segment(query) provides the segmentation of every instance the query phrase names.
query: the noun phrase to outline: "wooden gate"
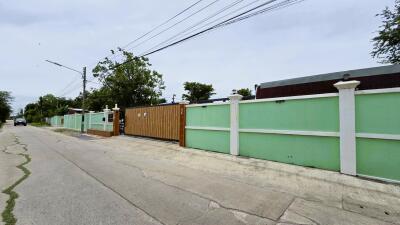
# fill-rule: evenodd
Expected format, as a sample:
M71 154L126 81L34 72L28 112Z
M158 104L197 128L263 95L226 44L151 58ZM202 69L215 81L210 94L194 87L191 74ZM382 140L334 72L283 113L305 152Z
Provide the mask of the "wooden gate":
M128 135L133 135L149 137L172 140L180 140L185 137L183 133L184 131L185 121L181 118L185 116L185 109L184 105L175 104L171 105L163 105L147 107L130 108L126 109L125 116L125 133Z

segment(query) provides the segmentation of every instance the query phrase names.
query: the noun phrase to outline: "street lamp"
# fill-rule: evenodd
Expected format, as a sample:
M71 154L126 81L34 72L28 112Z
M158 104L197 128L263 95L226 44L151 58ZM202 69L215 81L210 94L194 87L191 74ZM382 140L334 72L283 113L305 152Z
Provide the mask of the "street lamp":
M87 83L86 76L86 67L83 67L83 71L82 72L73 68L69 67L53 61L48 60L44 60L47 62L55 65L61 67L65 68L78 73L81 75L82 75L83 82L83 86L82 103L82 118L81 131L83 134L84 130L84 125L85 107L85 101L86 83Z

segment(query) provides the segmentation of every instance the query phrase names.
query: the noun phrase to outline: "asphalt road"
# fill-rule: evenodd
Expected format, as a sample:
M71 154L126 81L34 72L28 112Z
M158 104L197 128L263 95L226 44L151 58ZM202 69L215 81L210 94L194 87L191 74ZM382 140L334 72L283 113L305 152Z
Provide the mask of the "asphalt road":
M225 165L223 161L215 163L211 160L203 166L195 166L201 164L200 158L194 154L184 153L172 149L174 144L135 140L119 141L115 139L80 138L72 137L35 127L14 127L7 125L0 135L1 144L8 154L0 154L0 163L5 160L0 169L7 168L7 174L0 175L0 185L2 189L16 181L21 175L21 171L16 170L15 166L24 161L20 154L25 146L32 161L25 166L31 172L30 176L14 189L19 195L13 213L18 220L17 224L26 225L63 225L114 224L118 225L131 224L208 224L212 225L225 224L353 224L396 224L399 215L396 208L389 209L392 215L364 215L356 209L347 209L343 208L343 196L336 202L335 197L331 200L320 200L324 197L316 197L287 190L253 184L240 175L230 173L231 161ZM212 168L217 168L225 173L212 172ZM0 202L5 196L0 195Z

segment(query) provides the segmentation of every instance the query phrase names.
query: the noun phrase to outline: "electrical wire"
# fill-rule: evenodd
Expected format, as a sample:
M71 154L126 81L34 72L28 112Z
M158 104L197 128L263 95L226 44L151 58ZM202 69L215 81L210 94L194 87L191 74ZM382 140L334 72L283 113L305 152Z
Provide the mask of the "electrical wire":
M218 15L236 5L241 2L243 0L239 0L224 8L218 12L211 16L201 21L194 25L189 27L175 35L160 43L148 50L143 53L139 54L141 55L146 54L144 53L149 52L164 44L178 40L178 37L188 35L197 31L224 18L237 12L243 9L260 1L261 0L256 0L249 3L243 6L216 19L192 31L189 31L201 24Z
M176 45L178 44L186 41L210 31L241 21L260 14L263 13L270 11L276 8L282 8L286 6L284 5L289 6L303 1L305 0L286 0L273 6L263 9L261 9L252 14L246 15L247 14L255 10L263 7L276 1L278 0L270 0L249 10L248 10L221 22L206 29L196 33L174 42L165 46L152 51L139 56L140 57L144 57L155 53Z
M259 5L238 14L203 30L188 36L172 43L166 45L155 50L146 53L137 57L145 57L179 44L194 38L206 33L241 21L263 13L269 12L275 10L290 6L306 0L286 0L276 4L269 7L262 8L279 0L269 0ZM124 64L128 63L134 59L132 59L118 64L109 69L105 72L103 74L107 73L109 70L113 70Z
M126 49L125 48L150 34L159 28L167 24L179 16L183 14L200 3L205 0L199 0L184 9L175 15L171 17L165 21L151 29L135 39L126 44L122 47L122 49ZM106 58L107 58L114 55L115 54L110 54L105 57ZM97 65L97 62L96 63Z

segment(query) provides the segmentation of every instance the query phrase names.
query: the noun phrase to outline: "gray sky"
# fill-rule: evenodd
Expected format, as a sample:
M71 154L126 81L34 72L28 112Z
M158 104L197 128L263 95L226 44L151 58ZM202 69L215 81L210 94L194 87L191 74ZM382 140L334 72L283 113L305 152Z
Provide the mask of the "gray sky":
M216 97L226 97L233 88L252 88L256 83L344 70L378 66L375 60L370 57L372 46L371 39L380 24L380 19L374 16L386 6L393 6L395 0L307 0L299 4L280 10L254 17L250 19L205 35L149 57L154 69L163 74L166 86L164 96L169 102L174 93L180 99L185 81L195 81L213 84L217 93ZM79 69L86 65L90 71L97 61L109 54L109 49L124 45L196 1L181 1L177 0L161 1L116 0L112 1L98 0L41 0L29 1L15 0L0 2L0 44L1 48L0 62L0 90L11 91L16 98L13 104L15 110L24 107L26 103L36 100L38 96L50 93L60 95L66 93L66 97L75 97L80 91L80 80L79 75L44 62L46 58ZM235 0L220 0L216 4L182 24L143 45L133 49L134 53L139 54L232 2ZM194 11L214 0L204 0ZM77 81L64 91L65 86L73 80ZM253 1L244 0L242 5Z

